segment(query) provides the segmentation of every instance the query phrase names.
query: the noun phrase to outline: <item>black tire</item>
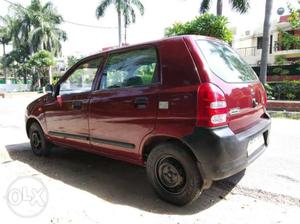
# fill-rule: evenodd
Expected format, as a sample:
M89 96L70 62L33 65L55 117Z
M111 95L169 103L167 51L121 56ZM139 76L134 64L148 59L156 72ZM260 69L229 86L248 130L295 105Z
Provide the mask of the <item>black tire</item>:
M150 181L154 189L159 196L166 201L181 206L188 204L195 200L199 197L203 183L202 179L195 160L191 154L183 147L177 144L171 143L164 143L157 146L153 149L148 157L147 162L147 174Z
M42 129L38 123L34 122L35 123L32 123L29 129L29 136L30 140L31 148L34 154L38 156L48 156L50 153L52 146L52 145L45 137L44 133Z

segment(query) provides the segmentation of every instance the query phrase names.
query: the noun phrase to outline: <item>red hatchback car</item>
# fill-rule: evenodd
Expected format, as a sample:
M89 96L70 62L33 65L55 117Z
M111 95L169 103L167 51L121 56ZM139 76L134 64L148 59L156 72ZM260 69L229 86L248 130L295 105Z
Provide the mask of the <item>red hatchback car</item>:
M26 117L26 130L34 153L39 156L48 155L52 144L75 148L140 165L146 166L149 179L153 187L160 197L169 202L179 205L184 205L196 199L203 189L208 189L213 181L225 178L242 171L263 152L268 143L271 120L266 110L267 99L265 91L254 72L226 43L213 38L189 35L169 38L152 42L106 51L83 59L73 66L58 82L55 86L48 86L49 93L32 102L27 108Z

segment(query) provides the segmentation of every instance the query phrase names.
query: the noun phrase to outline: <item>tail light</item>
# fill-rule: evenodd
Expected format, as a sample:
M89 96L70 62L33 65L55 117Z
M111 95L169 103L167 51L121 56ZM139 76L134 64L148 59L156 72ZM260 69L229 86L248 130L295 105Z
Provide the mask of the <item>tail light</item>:
M227 111L228 113L227 106L225 96L221 89L215 85L210 83L205 83L200 85L199 86L198 91L197 126L214 127L227 125Z

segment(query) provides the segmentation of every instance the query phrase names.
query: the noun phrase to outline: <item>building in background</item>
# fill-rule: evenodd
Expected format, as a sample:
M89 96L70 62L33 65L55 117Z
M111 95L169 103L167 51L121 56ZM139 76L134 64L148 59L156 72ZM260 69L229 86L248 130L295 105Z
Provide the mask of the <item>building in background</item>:
M233 46L237 51L244 59L247 63L254 67L260 65L261 56L262 50L262 40L263 28L262 26L252 30L244 30L239 33L236 31L235 39L233 43ZM269 50L268 65L274 65L275 59L278 55L284 56L287 60L291 62L300 59L300 49L292 48L287 50L282 47L279 43L280 37L280 32L278 31L278 27L284 31L287 31L294 35L300 36L300 30L293 30L288 20L288 15L280 16L278 21L272 23L271 26L270 45Z

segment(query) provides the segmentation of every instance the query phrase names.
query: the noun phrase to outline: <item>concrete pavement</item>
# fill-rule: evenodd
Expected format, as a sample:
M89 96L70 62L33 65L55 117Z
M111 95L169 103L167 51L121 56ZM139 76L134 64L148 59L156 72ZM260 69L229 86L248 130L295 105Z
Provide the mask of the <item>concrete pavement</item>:
M77 151L55 148L51 156L47 158L38 158L31 153L24 125L24 112L26 106L33 98L19 96L0 100L0 206L2 223L136 223L185 223L231 223L300 223L300 120L273 119L271 138L271 144L264 154L247 169L245 174L241 173L233 177L214 183L213 187L202 194L199 200L192 204L184 207L177 207L161 201L155 194L148 183L145 170L142 168L106 158ZM49 194L47 206L43 212L34 218L21 218L10 210L5 199L8 186L19 176L33 176L39 178L45 185Z

